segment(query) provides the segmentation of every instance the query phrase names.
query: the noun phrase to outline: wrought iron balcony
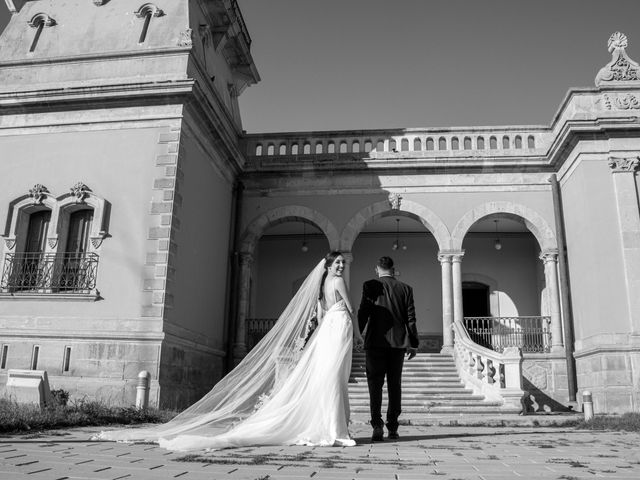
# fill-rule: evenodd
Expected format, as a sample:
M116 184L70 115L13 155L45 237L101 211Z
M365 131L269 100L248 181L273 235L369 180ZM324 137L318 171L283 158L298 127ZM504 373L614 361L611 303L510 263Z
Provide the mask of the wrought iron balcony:
M549 353L551 345L551 333L550 324L551 320L549 316L524 316L520 317L464 317L464 325L471 340L484 347L502 353L506 347L519 347L523 353Z
M0 291L6 293L36 293L43 294L54 293L77 294L90 294L95 291L99 256L94 253L9 253L5 255L2 277L0 281Z

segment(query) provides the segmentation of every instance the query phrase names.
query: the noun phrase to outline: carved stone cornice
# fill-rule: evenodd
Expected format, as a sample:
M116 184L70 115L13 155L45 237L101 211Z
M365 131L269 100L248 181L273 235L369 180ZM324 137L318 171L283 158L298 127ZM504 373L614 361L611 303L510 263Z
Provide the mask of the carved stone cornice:
M640 83L640 66L628 57L625 50L628 45L627 37L622 32L616 32L609 37L608 45L608 49L612 54L612 60L597 73L595 80L596 86L606 86L622 82L627 85L630 81Z
M639 157L621 158L610 157L608 164L611 169L613 174L614 173L635 172L640 162Z

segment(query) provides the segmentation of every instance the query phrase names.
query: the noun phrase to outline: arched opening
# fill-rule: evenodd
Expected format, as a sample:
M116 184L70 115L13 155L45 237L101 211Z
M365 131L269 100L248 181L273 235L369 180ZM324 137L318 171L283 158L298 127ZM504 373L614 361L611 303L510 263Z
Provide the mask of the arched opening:
M465 235L462 246L465 253L462 262L462 284L464 324L471 338L477 343L485 347L500 351L509 346L517 346L525 352L548 352L551 346L551 325L550 308L545 290L545 268L539 257L541 248L534 234L530 231L524 218L510 213L492 213L480 218L470 226Z
M413 150L416 151L421 151L422 148L421 139L416 137L414 140Z
M275 221L266 228L255 245L249 285L245 340L248 350L267 333L299 288L305 278L330 249L329 242L320 228L314 223L307 219L299 217L290 217Z
M442 299L440 265L438 261L438 244L435 238L417 215L406 211L388 210L370 217L357 235L351 249L354 260L350 267L350 293L355 309L360 304L362 293L362 286L364 282L375 277L374 267L381 256L390 256L394 261L397 279L413 287L417 326L420 335L421 351L440 352L442 345Z

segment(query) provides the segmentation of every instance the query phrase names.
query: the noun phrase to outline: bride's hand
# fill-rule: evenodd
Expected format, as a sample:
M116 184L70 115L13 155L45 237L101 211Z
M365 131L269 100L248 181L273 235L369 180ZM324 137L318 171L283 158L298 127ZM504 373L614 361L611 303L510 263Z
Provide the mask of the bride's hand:
M361 334L357 333L355 333L354 336L354 344L357 351L358 349L358 351L362 349L364 345L364 340Z

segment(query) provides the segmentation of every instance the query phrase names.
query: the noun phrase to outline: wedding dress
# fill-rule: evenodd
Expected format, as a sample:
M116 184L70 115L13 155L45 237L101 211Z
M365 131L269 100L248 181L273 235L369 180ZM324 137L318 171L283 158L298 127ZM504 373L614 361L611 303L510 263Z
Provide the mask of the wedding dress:
M290 444L326 446L336 445L351 446L355 445L348 432L349 413L348 382L351 366L352 338L353 333L351 319L344 300L340 298L331 284L327 289L326 305L317 300L324 266L323 260L308 277L269 333L251 351L239 365L224 378L202 399L166 424L145 429L130 429L102 432L95 439L125 441L152 441L169 450L188 451L246 446ZM309 333L310 319L315 316L319 325L304 344Z

